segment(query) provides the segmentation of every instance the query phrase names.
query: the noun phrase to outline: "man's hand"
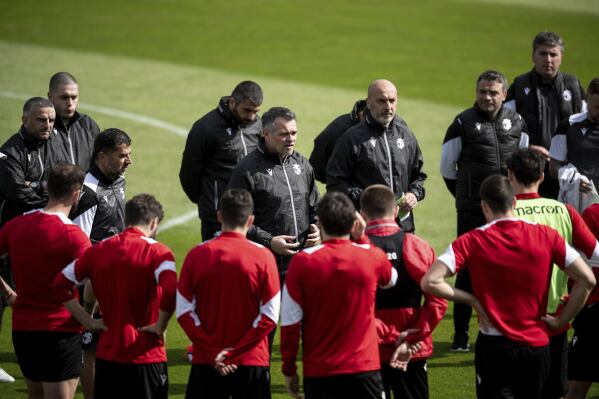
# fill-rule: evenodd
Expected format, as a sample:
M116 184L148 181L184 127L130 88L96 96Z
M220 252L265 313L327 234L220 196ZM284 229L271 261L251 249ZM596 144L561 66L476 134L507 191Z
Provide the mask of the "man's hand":
M236 371L237 367L235 364L225 364L224 362L230 350L234 348L225 348L220 352L216 355L214 362L214 367L219 373L222 376L230 375Z
M270 247L275 253L280 255L289 256L297 253L297 249L300 245L296 240L296 236L283 235L272 237L270 244Z
M96 332L107 331L108 329L106 325L104 324L103 319L95 319L89 318L84 325L84 328L88 331L96 333Z
M557 317L548 314L546 315L541 317L541 320L546 323L551 330L558 330L562 328L566 323L563 322Z
M362 216L359 212L355 212L355 220L352 229L350 233L352 239L355 241L359 240L364 235L366 226L366 222Z
M164 340L166 330L161 327L156 323L154 324L153 324L138 328L138 331L142 332L146 332L154 334L160 338L162 340Z
M305 245L306 248L318 245L321 243L320 231L316 224L310 224L309 233L306 240Z
M285 382L287 390L290 396L294 398L295 399L301 399L305 396L299 393L299 378L297 374L296 375L289 377L290 376L285 376Z
M587 179L584 178L580 180L580 191L584 193L588 193L592 191L592 187L591 182Z
M390 362L391 367L405 371L410 360L413 355L420 350L421 346L421 341L411 345L404 341L397 347L392 356Z
M406 212L410 211L416 207L417 203L418 202L416 197L415 194L414 194L410 192L406 192L400 202L398 204L400 210Z

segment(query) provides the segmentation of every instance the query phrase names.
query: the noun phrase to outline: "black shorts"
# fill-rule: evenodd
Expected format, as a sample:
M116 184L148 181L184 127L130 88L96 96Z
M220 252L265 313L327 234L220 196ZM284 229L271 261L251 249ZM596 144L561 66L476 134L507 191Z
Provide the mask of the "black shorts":
M542 397L544 387L549 375L550 367L550 351L549 346L535 347L524 346L501 336L490 336L479 333L476 343L475 355L476 388L477 398L515 398L538 399Z
M584 381L599 382L599 364L596 359L599 359L599 304L585 306L574 319L573 325L575 332L569 347L568 362L568 379L574 381Z
M563 333L550 337L550 372L549 377L546 383L542 397L544 399L560 399L567 393L567 377L568 355L568 341L567 332L563 332Z
M214 369L212 365L202 364L193 364L190 372L185 399L271 399L270 382L270 374L269 367L263 366L239 366L235 372L227 376L222 376Z
M12 337L14 349L23 375L28 379L35 382L61 382L79 377L81 369L81 339L79 333L46 331L12 331Z
M409 362L406 371L404 371L393 368L388 364L382 366L381 372L386 398L391 398L391 391L394 398L409 399L429 399L427 364L426 359L420 360L413 360Z
M304 390L306 399L380 399L384 398L384 392L381 374L377 371L354 374L338 375L327 377L304 377Z
M112 399L116 398L145 399L166 399L168 396L168 371L166 362L143 364L121 363L108 361L101 359L96 359L95 368L94 395L94 399Z

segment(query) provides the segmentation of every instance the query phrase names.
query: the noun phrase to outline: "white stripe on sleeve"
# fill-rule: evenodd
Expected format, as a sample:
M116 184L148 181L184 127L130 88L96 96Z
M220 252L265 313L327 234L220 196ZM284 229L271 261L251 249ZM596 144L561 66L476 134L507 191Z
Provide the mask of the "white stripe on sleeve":
M580 257L580 254L573 248L567 243L565 241L566 249L564 267L569 267L576 259Z
M300 305L296 302L293 299L289 294L286 285L283 288L282 302L281 307L281 326L287 326L295 324L299 322L303 319L303 311Z
M442 144L442 156L440 166L440 171L442 176L448 179L457 180L457 163L460 156L462 150L462 146L461 137L456 137Z
M391 287L395 286L396 283L398 278L398 274L395 268L392 267L391 269L392 271L390 279L386 285L380 287L380 288L385 289L391 288Z
M567 148L566 136L562 134L557 134L552 138L549 153L550 157L558 161L562 162L566 162L568 153Z
M196 302L195 295L190 303L177 289L176 300L176 315L177 319L186 314L189 313L193 320L196 326L200 326L201 324L199 317L195 311L196 309Z
M281 302L281 294L279 290L276 295L271 298L266 304L262 304L260 308L260 313L253 323L253 327L256 328L262 316L263 315L271 319L276 325L278 322L280 312Z
M521 135L519 143L519 147L520 149L524 149L529 147L529 136L527 133L523 132L521 132Z
M456 272L456 268L455 255L451 244L450 244L445 252L438 257L438 260L444 263L448 268L451 272L453 274L457 273Z
M591 256L588 260L589 265L590 265L593 267L599 267L599 243L597 240L593 252Z
M163 261L159 266L154 272L156 283L159 283L159 278L160 274L164 271L172 271L176 273L176 267L175 262L171 261Z
M70 263L62 270L63 275L70 281L74 283L77 287L83 285L84 281L78 281L76 277L74 269L76 260Z

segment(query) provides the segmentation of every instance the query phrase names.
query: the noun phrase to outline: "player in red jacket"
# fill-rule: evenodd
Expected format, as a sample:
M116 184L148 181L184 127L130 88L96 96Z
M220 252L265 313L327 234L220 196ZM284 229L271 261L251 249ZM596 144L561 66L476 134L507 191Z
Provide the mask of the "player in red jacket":
M162 206L151 194L138 194L125 204L125 231L101 242L92 247L55 277L53 287L69 311L86 327L98 322L104 331L100 334L96 355L96 372L94 386L94 398L116 397L139 398L168 398L168 377L164 334L169 320L175 309L176 295L176 270L173 254L167 247L154 239L159 223L163 217ZM80 285L89 279L103 316L101 321L92 319L73 296L76 291L73 284Z

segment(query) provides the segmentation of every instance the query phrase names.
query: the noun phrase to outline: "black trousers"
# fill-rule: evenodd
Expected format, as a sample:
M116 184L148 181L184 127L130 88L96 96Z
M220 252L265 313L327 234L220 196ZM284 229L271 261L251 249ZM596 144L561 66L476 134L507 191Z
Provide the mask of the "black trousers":
M140 399L167 399L168 395L168 371L166 362L145 364L121 363L108 361L100 359L96 359L95 369L94 394L94 399L113 399L117 398Z
M363 373L338 375L326 377L304 377L304 390L306 399L382 399L384 391L381 374L377 371Z
M193 364L191 368L185 399L271 399L270 384L270 375L269 368L265 366L239 366L235 372L227 376L221 376L211 365L203 364Z
M545 399L560 399L566 394L567 390L568 345L568 335L567 331L550 337L550 372L548 380L545 386L542 398Z
M550 371L550 351L549 346L535 347L524 346L501 336L490 336L479 333L476 343L475 356L476 384L477 398L482 399L540 399Z
M486 223L482 210L470 210L466 211L458 211L457 216L457 235L460 236L465 233ZM454 302L454 310L453 314L454 330L456 336L467 334L469 329L469 325L472 314L472 307L464 304ZM456 288L472 293L471 281L467 269L463 269L457 273L455 284Z
M391 391L394 399L429 399L429 393L427 367L426 359L409 361L406 371L395 369L386 364L382 366L381 373L383 381L386 399L391 399Z

